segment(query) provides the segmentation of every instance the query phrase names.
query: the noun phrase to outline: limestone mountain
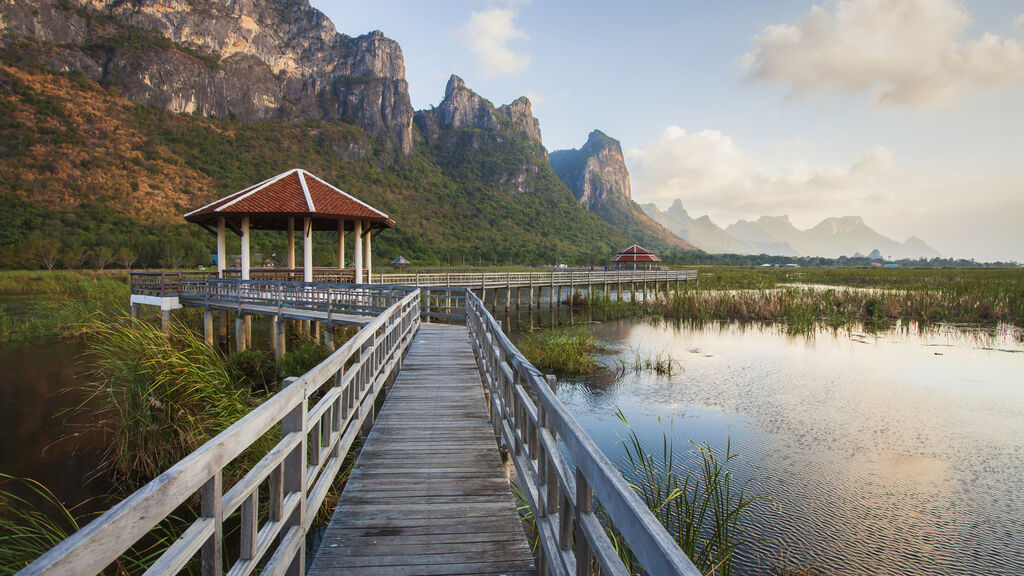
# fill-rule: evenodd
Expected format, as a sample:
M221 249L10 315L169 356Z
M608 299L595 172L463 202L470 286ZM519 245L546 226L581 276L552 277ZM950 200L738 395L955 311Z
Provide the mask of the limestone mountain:
M787 244L778 242L746 242L738 240L714 223L707 215L696 218L692 218L683 206L681 200L676 199L667 211L662 211L653 203L640 205L646 214L672 232L693 244L700 249L710 253L733 254L754 254L767 253L779 255L796 256L796 252Z
M278 118L293 120L345 120L407 154L413 150L412 109L406 81L403 56L399 45L378 31L354 38L337 32L330 20L304 0L205 0L199 4L174 0L20 0L3 4L0 20L0 40L6 47L18 46L27 57L59 72L77 72L106 86L116 86L121 95L131 101L172 111L253 121ZM24 46L25 39L34 41L35 45Z
M794 227L787 216L770 217L764 216L755 221L740 220L726 228L726 232L743 242L785 242L801 256L820 256L832 258L876 251L883 257L891 259L940 257L939 253L918 238L912 236L902 243L884 236L866 225L861 217L853 216L827 218L817 225L807 230L800 230Z
M503 139L506 130L516 134L520 133L537 144L542 144L539 122L533 115L530 100L524 96L509 104L496 107L488 100L471 90L459 76L452 75L447 84L444 97L438 106L429 110L418 111L415 115L415 123L428 142L434 141L440 136L443 129L458 129L467 128L477 130L499 140Z
M629 176L619 142L597 129L590 133L586 142L580 149L554 151L550 153L551 167L582 205L608 223L622 230L642 244L652 247L666 247L678 249L693 249L693 245L672 233L645 213L632 201Z

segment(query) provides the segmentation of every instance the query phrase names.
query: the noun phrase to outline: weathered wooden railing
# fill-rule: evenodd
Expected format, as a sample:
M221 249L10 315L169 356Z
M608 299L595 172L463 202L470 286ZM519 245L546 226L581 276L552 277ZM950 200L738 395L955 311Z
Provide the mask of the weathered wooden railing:
M329 316L333 313L343 313L376 316L413 291L415 287L373 285L365 284L338 284L229 279L180 279L179 284L179 297L184 303L207 306L213 305L230 306L249 304L276 307L279 313L286 308L323 312Z
M18 575L95 575L107 567L198 492L201 513L145 574L175 574L199 553L203 575L220 575L224 561L224 519L240 510L240 546L237 558L230 562L229 576L246 576L258 569L261 574L303 573L305 558L305 536L363 423L372 418L374 403L386 380L400 367L403 353L419 325L420 293L414 289L372 321L318 366L294 380L260 406L117 505L27 566ZM223 487L223 469L266 434L280 434L277 443L230 488ZM259 513L259 492L266 483L270 510L264 519Z
M420 273L372 273L372 283L415 286L459 286L474 289L481 288L485 289L533 287L538 288L553 286L578 286L653 282L688 282L697 280L697 272L692 270L614 270L610 271L595 270L589 271L513 272Z
M596 500L649 574L700 575L698 571L622 476L559 401L553 389L553 377L545 377L517 350L477 296L468 294L467 322L485 387L490 416L496 433L508 448L518 475L517 480L535 518L540 543L538 563L546 573L555 575L592 574L595 559L602 575L629 575L594 510Z
M130 290L131 294L165 297L178 295L180 283L183 278L201 279L213 276L212 273L197 272L193 273L169 272L144 272L132 271L130 275Z
M421 306L421 316L425 319L460 323L465 323L467 304L466 300L468 289L460 287L424 287L419 289L422 295Z
M263 267L250 267L249 278L255 280L272 280L302 282L304 277L304 272L302 268L291 269L287 268ZM355 268L313 267L312 281L319 283L355 283ZM224 278L241 278L241 268L225 268L224 273ZM368 281L368 271L363 270L363 282Z
M697 271L654 270L612 271L495 272L371 274L372 284L347 284L352 278L345 270L317 269L314 275L314 285L344 284L346 288L353 286L404 286L442 288L464 288L488 290L506 288L552 289L565 286L582 288L586 286L689 282L697 280ZM215 273L131 272L131 293L159 296L178 296L180 292L195 295L201 288L199 281L214 280ZM250 271L251 279L243 282L281 282L287 284L301 285L301 271L285 269L254 268ZM230 290L230 282L240 282L240 277L231 277L230 271L226 271L224 290Z

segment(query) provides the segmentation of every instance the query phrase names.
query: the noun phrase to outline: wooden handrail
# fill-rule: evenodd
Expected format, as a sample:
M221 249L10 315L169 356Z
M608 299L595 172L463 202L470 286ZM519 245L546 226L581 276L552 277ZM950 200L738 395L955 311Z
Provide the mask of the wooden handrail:
M220 574L222 558L223 519L239 508L242 512L241 557L233 563L228 574L250 574L260 565L265 573L279 573L291 566L304 566L304 538L343 461L369 415L386 380L394 374L420 323L420 291L411 289L320 364L298 378L290 379L281 391L121 502L21 570L18 575L93 575L101 572L198 491L201 496L201 513L146 574L174 574L201 550L203 574ZM226 491L221 483L225 466L279 424L281 428L279 441L244 476ZM257 511L257 488L268 479L270 486L270 517L260 526ZM308 403L312 397L320 398L311 408Z
M489 404L489 412L497 434L508 448L517 470L520 485L535 519L540 545L539 559L547 573L556 575L591 574L591 563L596 559L603 574L629 575L593 508L593 499L597 501L649 574L674 574L696 576L700 573L617 470L558 399L553 389L553 377L545 377L513 345L479 298L470 293L468 297L467 322Z
M518 287L573 286L651 282L688 282L697 280L697 272L692 270L679 271L669 270L617 270L522 272L402 273L364 273L365 284L353 284L354 271L325 268L314 270L314 283L301 282L301 270L253 268L251 272L252 279L243 282L286 282L298 285L391 286L424 287L438 288L443 287L493 289ZM188 292L181 283L219 280L208 277L213 273L173 273L131 272L131 294L178 296L180 291ZM241 277L227 270L224 279L237 284Z

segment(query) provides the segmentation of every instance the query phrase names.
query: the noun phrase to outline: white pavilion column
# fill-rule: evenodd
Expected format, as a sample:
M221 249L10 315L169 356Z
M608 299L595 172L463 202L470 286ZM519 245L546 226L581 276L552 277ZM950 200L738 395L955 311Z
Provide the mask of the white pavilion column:
M217 264L218 278L223 278L224 274L226 259L226 242L225 219L224 217L218 217L217 230Z
M241 229L242 233L241 242L241 278L244 280L250 280L250 218L244 215L241 220Z
M366 221L366 228L364 246L365 251L364 260L364 266L367 272L367 283L372 283L372 262L371 239L371 232L370 223Z
M344 227L345 223L343 220L339 220L338 225L338 265L339 269L344 269L345 265L345 257L344 253L345 245L345 232Z
M295 227L295 221L294 217L288 217L288 229L287 262L287 266L290 270L294 270L295 266L295 241L294 237Z
M303 254L304 258L303 277L303 281L308 283L313 281L313 258L312 235L312 219L308 217L304 219L303 230Z
M354 244L353 263L355 271L355 283L357 284L362 283L363 263L362 227L362 221L356 220L354 223Z

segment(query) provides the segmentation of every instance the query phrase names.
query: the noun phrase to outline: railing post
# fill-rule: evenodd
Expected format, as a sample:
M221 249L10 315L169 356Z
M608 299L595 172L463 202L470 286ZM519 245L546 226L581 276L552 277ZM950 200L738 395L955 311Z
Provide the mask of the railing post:
M214 520L214 532L203 545L201 552L202 576L220 576L222 572L222 557L223 553L222 546L223 529L222 486L222 470L217 470L214 474L203 486L201 490L201 517L210 518Z
M582 528L582 517L593 512L593 492L581 470L576 468L576 504L575 525L576 547L576 576L588 576L592 575L593 559L592 547Z
M307 401L303 394L298 404L282 419L281 426L282 437L294 432L300 433L300 443L284 458L283 467L282 487L285 499L290 494L299 494L299 503L291 515L285 521L281 533L286 535L291 527L296 526L301 530L305 523L307 442ZM305 548L303 544L298 550L290 565L287 573L294 576L301 576L305 569ZM283 384L283 388L295 384L296 378L287 378Z

